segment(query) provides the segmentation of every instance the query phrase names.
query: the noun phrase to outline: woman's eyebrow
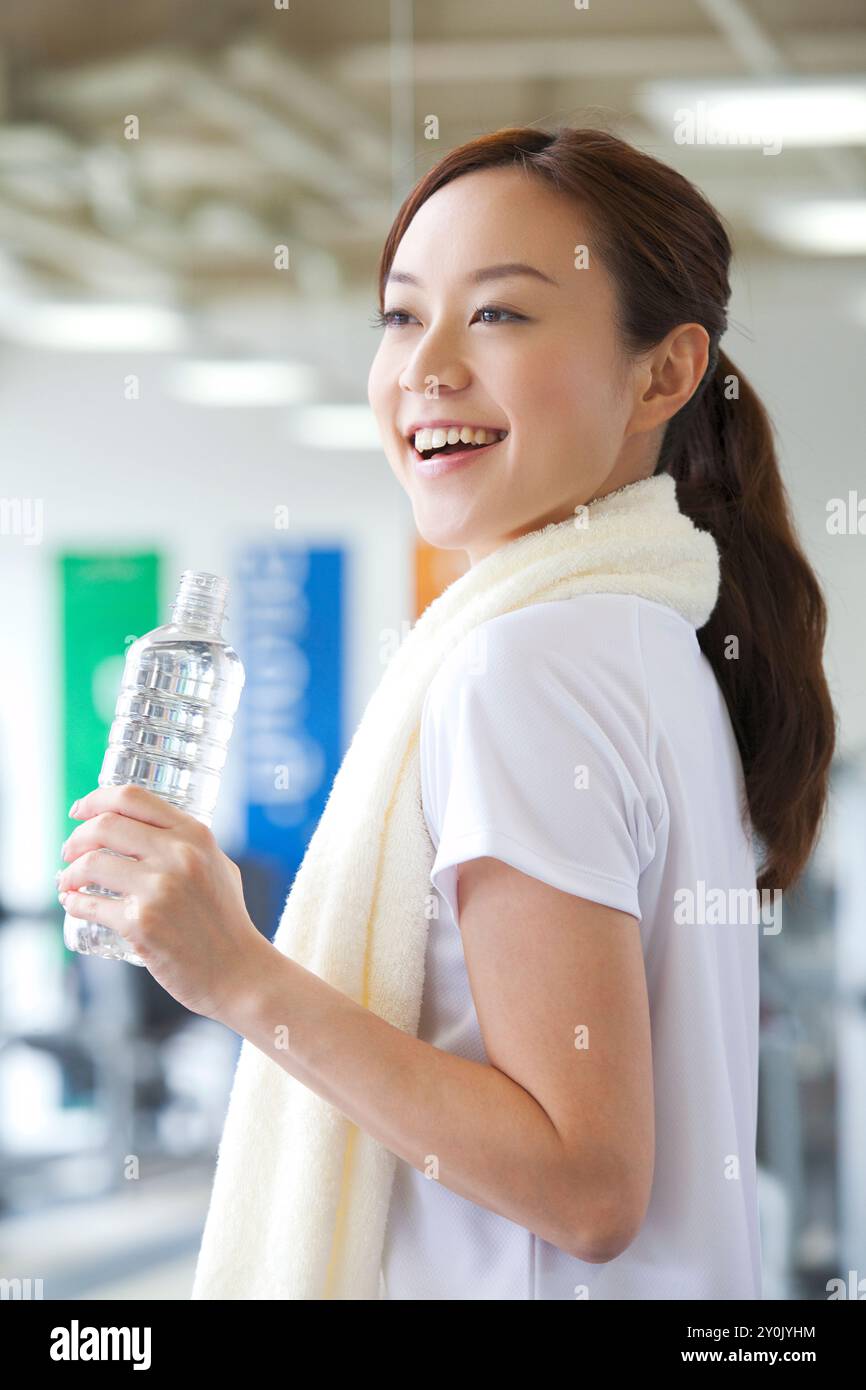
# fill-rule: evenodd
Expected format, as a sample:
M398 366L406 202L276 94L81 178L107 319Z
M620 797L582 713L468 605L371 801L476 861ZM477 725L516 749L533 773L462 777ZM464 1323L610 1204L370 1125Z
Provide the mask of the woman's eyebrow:
M522 275L528 275L558 287L558 282L535 267L524 263L512 262L482 268L471 273L466 277L467 283L478 284L493 280ZM410 284L422 287L423 283L419 278L409 273L391 269L386 278L386 283L393 282Z

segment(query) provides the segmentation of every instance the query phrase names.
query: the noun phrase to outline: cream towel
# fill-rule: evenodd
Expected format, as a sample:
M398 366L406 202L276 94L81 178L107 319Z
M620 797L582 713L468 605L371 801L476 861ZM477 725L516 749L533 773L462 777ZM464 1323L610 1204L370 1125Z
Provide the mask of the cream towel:
M425 691L446 655L477 625L506 612L583 593L629 593L668 605L699 629L716 603L719 580L717 544L679 510L673 478L663 473L617 489L571 517L509 541L455 580L423 613L389 663L352 738L284 907L273 945L398 1028L416 1036L422 997L433 847L422 816L418 727ZM381 1256L396 1156L244 1039L234 1078L192 1292L193 1299L377 1300Z

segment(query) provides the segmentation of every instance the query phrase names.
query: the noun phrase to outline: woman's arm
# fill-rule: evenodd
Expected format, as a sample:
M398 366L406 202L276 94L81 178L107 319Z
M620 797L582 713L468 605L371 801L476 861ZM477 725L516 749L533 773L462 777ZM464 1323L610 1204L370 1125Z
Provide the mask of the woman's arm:
M490 1066L463 1059L402 1032L275 949L263 938L260 966L218 1017L397 1155L471 1201L499 1213L582 1260L596 1263L615 1258L634 1238L645 1216L653 1172L654 1116L649 1017L641 943L635 917L559 891L493 858L462 864L458 880L460 926L470 981Z

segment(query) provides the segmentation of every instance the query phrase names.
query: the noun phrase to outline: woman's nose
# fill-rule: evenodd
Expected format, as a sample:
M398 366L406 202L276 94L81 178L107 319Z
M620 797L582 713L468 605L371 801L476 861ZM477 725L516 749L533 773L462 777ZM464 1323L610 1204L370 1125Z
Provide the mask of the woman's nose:
M460 390L467 384L471 375L467 364L452 350L447 350L443 344L419 344L399 375L400 384L404 389L435 396L442 390Z

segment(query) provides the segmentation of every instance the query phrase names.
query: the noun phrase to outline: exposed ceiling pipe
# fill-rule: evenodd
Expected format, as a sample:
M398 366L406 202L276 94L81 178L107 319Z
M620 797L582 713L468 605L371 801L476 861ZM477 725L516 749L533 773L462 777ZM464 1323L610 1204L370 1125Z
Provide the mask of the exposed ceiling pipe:
M693 77L731 77L731 49L700 34L624 35L617 37L586 36L579 39L483 38L468 40L416 40L413 46L414 83L466 82L474 85L543 79L573 80L583 78L641 79L667 77L681 79L684 72ZM811 70L817 65L827 69L858 71L866 64L866 34L861 28L848 30L796 30L785 36L785 49L791 62ZM391 48L388 43L361 43L337 52L327 69L341 87L380 85L389 65Z
M316 130L350 146L355 163L380 183L383 190L387 187L390 156L389 137L375 119L324 75L297 60L284 50L266 46L259 38L231 44L224 55L224 72L238 86L263 92L271 102L296 118L312 125Z
M41 106L56 113L100 114L118 119L118 113L145 116L148 109L159 109L169 103L205 119L214 128L224 130L271 166L312 187L338 205L369 191L369 182L323 144L265 108L193 59L165 52L144 62L114 63L71 73L46 73L33 80L33 96Z
M392 213L396 212L415 180L414 159L415 154L414 67L413 45L414 29L414 13L413 0L390 0L390 38L388 67L390 96L391 158L391 183Z
M81 281L102 292L152 298L171 298L176 290L176 279L118 243L116 239L71 225L68 219L56 219L0 201L0 237L5 247L27 260L36 260L53 267L59 276L68 281L71 274L77 275Z

